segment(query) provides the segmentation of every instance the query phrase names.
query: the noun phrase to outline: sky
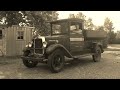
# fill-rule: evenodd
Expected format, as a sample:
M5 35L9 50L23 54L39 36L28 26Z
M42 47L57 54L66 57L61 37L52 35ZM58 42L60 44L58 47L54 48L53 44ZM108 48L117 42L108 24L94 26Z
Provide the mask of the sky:
M85 15L86 15L87 18L90 18L88 17L92 18L93 22L93 24L99 26L104 24L104 21L106 17L109 17L112 22L113 22L113 26L115 27L114 31L117 32L115 31L120 31L120 11L58 11L59 15L59 17L58 15L59 19L63 19L68 18L69 14L78 14L76 13L81 12Z

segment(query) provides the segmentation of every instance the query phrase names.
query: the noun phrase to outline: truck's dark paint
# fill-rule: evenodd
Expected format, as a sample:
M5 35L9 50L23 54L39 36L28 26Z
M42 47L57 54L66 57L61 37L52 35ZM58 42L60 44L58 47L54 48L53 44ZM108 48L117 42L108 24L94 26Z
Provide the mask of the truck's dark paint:
M59 72L62 68L64 63L63 56L65 56L69 58L76 58L76 56L81 55L85 55L89 54L93 55L93 57L94 61L98 61L101 60L97 58L97 54L101 59L101 53L103 53L104 52L102 42L103 39L106 38L106 33L104 32L90 30L92 31L89 31L84 29L84 24L83 20L79 19L65 19L63 20L59 20L50 22L51 26L51 36L44 36L44 38L39 38L37 37L32 40L33 42L31 47L28 47L23 50L24 54L21 58L23 59L23 63L28 67L33 67L37 64L35 63L34 65L34 60L38 62L43 62L45 61L53 72ZM34 40L38 39L45 40L47 43L45 47L39 47L39 46L43 45L44 41L43 43L38 43L38 47L37 49L35 43L38 42ZM60 65L59 66L59 70L58 67L56 69L55 66L57 64L54 65L55 62L58 63L58 61L59 61ZM59 55L58 56L60 60L55 59L57 60L55 61L54 59L55 55ZM29 64L31 63L28 61L32 61L33 63ZM57 28L61 27L60 28L60 29ZM58 51L59 53L56 52Z

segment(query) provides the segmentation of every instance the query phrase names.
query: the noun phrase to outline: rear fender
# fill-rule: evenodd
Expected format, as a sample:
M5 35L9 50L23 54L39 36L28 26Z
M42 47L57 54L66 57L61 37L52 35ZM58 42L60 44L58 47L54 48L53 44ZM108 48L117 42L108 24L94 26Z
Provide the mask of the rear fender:
M95 50L95 47L98 46L101 48L101 52L103 53L104 52L102 44L97 42L93 42L92 45L92 49ZM93 52L94 52L94 51L93 50Z

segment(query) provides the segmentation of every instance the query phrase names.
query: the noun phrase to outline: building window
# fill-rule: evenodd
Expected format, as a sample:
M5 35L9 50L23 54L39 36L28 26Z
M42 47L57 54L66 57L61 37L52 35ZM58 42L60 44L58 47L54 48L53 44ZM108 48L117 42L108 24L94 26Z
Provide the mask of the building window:
M0 39L2 39L2 30L0 30Z
M23 40L24 38L24 31L18 31L17 34L17 39L19 40Z

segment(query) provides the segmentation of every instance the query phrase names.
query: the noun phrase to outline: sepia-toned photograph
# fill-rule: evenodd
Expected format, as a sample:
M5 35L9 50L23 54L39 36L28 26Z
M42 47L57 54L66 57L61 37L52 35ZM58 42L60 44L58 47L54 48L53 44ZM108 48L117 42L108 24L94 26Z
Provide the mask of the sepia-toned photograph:
M119 71L120 65L120 11L0 11L0 79L120 79L120 69Z

